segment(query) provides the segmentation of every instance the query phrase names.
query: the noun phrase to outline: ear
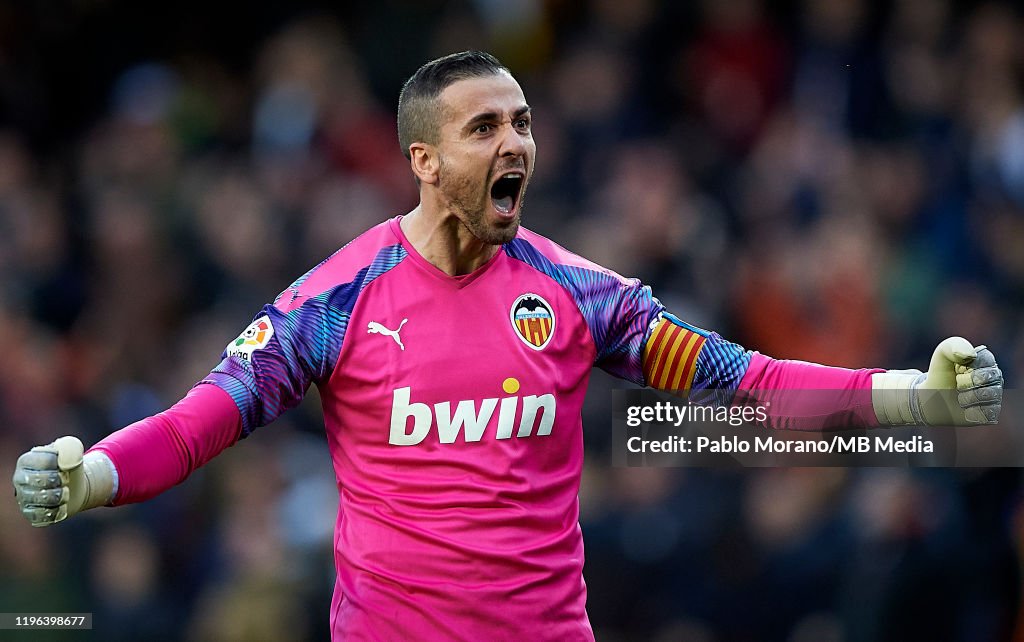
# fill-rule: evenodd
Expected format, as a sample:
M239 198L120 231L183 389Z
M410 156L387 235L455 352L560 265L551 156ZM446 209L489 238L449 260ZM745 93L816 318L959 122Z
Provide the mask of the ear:
M440 163L437 149L432 145L420 142L415 142L410 145L410 162L412 171L421 183L433 184L437 182Z

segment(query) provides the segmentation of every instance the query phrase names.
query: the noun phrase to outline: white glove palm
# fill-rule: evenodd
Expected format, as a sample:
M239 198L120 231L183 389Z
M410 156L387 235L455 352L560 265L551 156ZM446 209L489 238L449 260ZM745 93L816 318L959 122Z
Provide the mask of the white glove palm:
M960 337L950 337L939 344L933 353L927 374L914 370L877 373L872 377L872 400L877 417L882 425L927 425L966 426L997 423L1001 407L1003 379L993 354L985 346L973 347L967 340Z

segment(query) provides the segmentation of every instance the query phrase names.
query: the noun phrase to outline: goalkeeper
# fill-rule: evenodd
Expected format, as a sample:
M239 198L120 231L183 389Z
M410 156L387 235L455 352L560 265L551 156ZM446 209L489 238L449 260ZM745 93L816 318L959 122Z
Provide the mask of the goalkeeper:
M13 480L22 513L33 526L48 526L89 508L143 501L175 485L220 452L297 404L311 384L319 387L339 493L334 547L337 576L330 616L333 639L469 639L593 640L587 612L578 498L583 458L581 407L593 365L634 383L671 391L712 390L739 391L832 390L826 407L803 405L771 410L768 426L805 429L923 424L964 426L998 421L1003 379L991 351L955 337L939 343L927 372L841 369L803 362L774 360L683 322L666 310L645 285L605 269L520 226L520 213L536 155L530 108L511 73L488 53L462 52L426 63L405 84L398 105L399 142L421 191L417 208L371 228L287 288L225 349L218 366L171 409L115 432L85 452L74 436L33 448L19 459Z

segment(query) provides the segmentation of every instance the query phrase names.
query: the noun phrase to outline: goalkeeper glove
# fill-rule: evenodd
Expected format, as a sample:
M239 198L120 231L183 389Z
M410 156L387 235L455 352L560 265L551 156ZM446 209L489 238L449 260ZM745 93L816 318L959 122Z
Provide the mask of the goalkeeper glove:
M890 426L913 425L966 426L997 423L1001 408L1003 377L992 352L984 346L974 348L967 340L960 337L950 337L940 343L934 351L927 374L917 370L890 371L872 375L872 403L880 424Z
M59 522L79 512L107 504L113 499L115 472L113 465L107 456L94 452L83 455L83 444L77 437L65 436L46 446L38 446L25 453L18 459L13 478L16 499L23 514L33 526L42 527Z

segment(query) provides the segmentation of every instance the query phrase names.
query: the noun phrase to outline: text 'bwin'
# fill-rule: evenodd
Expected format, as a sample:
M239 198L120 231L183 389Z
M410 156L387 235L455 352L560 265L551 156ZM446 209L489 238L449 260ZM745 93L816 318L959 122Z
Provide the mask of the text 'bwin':
M391 418L389 444L404 446L418 445L426 438L432 425L436 425L440 443L453 444L462 431L466 442L479 442L497 409L496 439L508 439L512 437L515 420L521 398L522 410L516 437L545 436L550 434L555 419L556 401L552 394L489 398L482 399L478 410L475 400L458 401L453 414L451 401L440 402L430 405L419 402L411 402L411 387L394 389ZM411 431L408 428L410 417L412 421Z

